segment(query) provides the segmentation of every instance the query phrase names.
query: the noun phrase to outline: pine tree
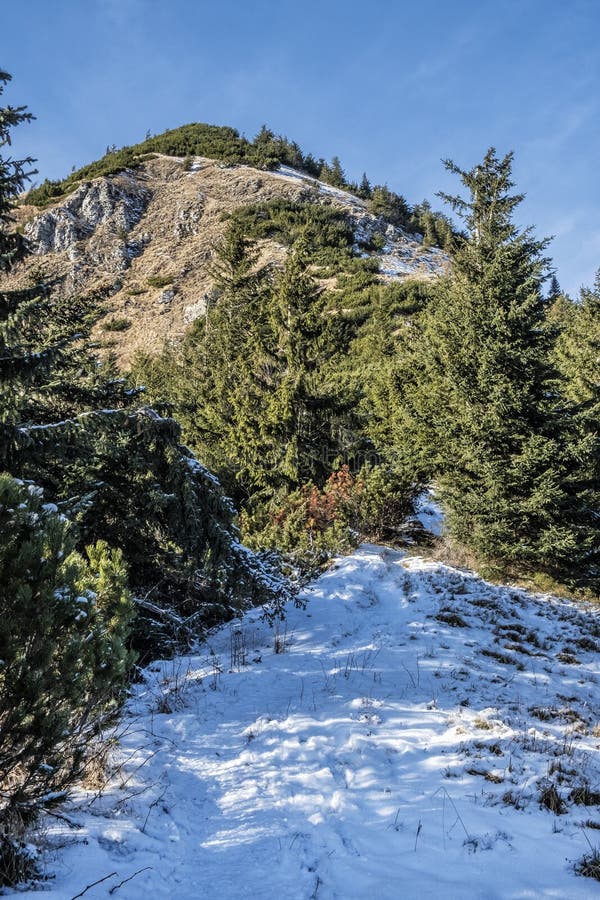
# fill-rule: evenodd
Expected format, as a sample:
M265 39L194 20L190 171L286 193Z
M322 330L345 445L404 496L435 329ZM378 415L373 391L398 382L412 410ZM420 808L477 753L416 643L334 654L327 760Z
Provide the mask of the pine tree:
M88 548L86 559L76 551L73 529L53 504L45 503L41 489L0 476L0 660L0 853L8 849L1 844L21 822L31 822L41 807L60 801L82 769L90 743L96 739L104 717L114 712L133 658L125 645L133 612L122 553L110 551L104 543Z
M569 574L574 580L588 564L597 534L589 504L572 475L572 437L557 390L557 374L549 364L551 334L545 326L546 303L540 292L548 262L542 254L548 242L535 240L530 229L519 231L511 218L523 196L511 194L511 153L500 160L491 148L480 165L467 172L447 161L448 170L458 175L469 192L469 198L442 195L465 222L469 235L459 243L452 274L422 316L420 340L411 358L414 366L410 386L403 386L403 427L410 427L417 448L438 481L447 511L450 533L485 559Z

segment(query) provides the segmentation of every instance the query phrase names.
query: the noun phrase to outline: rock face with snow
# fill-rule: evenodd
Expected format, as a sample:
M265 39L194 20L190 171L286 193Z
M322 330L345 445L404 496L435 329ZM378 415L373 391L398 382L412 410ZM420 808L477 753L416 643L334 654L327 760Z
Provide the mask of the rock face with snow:
M382 275L394 278L411 277L420 277L425 278L443 275L448 269L449 259L446 253L436 247L424 248L421 234L409 233L402 228L387 222L385 218L368 213L365 201L345 191L304 175L286 166L281 166L275 175L293 182L301 181L307 189L307 198L339 205L347 214L352 224L355 238L355 251L360 254L363 248L370 246L376 237L384 241L383 247L377 255L380 260L380 270Z
M47 277L60 279L65 293L100 292L108 315L131 320L127 332L111 334L109 342L99 329L95 337L106 343L124 366L138 350L157 352L167 340L179 340L190 323L203 314L212 286L210 263L213 251L225 231L227 216L239 207L281 199L330 205L347 216L355 235L355 252L360 255L376 255L380 261L381 278L436 277L448 267L448 259L440 250L423 248L419 235L408 234L377 216L370 215L364 200L284 166L268 172L241 165L231 167L199 157L189 164L178 158L157 156L146 160L138 169L81 183L69 197L42 211L24 205L19 211L21 225L35 254L19 271L24 282L29 270L40 263ZM286 251L275 239L261 241L262 262L282 263Z
M364 245L369 245L377 235L385 241L379 254L381 274L392 278L421 276L426 277L442 276L447 269L449 261L447 253L435 247L423 247L421 235L408 233L403 229L388 223L380 216L364 214L352 217L355 223L354 231L357 249Z

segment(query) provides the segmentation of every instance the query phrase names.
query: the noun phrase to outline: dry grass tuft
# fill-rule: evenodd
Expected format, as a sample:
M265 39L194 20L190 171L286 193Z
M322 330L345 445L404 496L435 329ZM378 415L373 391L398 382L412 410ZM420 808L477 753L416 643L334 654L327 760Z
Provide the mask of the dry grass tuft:
M555 815L563 815L567 810L567 806L563 798L560 796L554 783L550 782L542 782L540 786L540 792L538 798L539 803L541 807L545 807Z
M586 854L576 863L575 868L576 874L586 877L590 877L600 881L600 851L595 847L590 853Z

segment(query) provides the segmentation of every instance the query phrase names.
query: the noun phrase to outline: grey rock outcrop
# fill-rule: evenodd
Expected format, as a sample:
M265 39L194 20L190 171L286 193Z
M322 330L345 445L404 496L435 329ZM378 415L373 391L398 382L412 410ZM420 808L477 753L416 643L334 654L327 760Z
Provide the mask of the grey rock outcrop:
M169 304L173 301L175 294L174 288L169 288L163 291L162 291L158 299L158 304Z
M61 205L37 216L25 227L25 233L34 252L39 255L65 251L72 253L75 244L80 240L91 237L100 225L109 222L115 233L128 232L139 222L152 196L133 174L125 173L117 176L82 183L70 197Z
M174 229L174 235L176 239L181 240L192 235L198 234L199 228L199 224L203 214L205 205L205 196L199 191L197 201L189 202L178 208L176 213L177 219Z

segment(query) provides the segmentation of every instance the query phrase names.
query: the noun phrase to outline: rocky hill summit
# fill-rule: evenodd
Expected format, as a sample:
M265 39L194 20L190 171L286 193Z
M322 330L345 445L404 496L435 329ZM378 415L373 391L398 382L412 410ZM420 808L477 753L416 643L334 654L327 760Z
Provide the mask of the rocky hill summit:
M179 157L156 154L134 168L79 182L71 192L44 209L26 202L19 208L19 225L34 253L15 276L18 281L26 282L34 268L41 269L45 278L60 278L62 293L98 292L104 313L95 330L101 343L115 353L119 362L125 366L137 350L158 351L166 340L179 340L190 323L203 313L211 287L210 260L226 227L227 217L238 208L278 200L326 205L342 212L353 229L356 255L378 256L381 279L415 277L427 279L441 274L448 265L448 256L437 247L424 247L422 235L410 232L369 211L367 201L283 164L271 172L243 164L235 166L201 156ZM281 262L286 249L273 238L260 241L262 261Z

